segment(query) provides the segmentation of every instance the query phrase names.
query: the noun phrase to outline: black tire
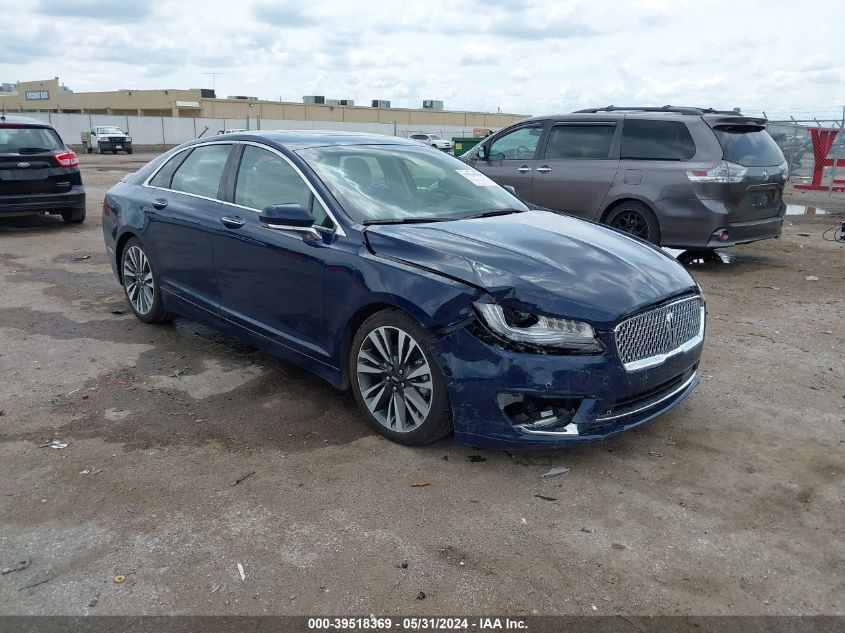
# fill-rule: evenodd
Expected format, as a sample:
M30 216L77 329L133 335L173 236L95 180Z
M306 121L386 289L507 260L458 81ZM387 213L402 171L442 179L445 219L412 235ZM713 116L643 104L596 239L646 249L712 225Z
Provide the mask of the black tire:
M133 153L133 149L131 148L130 148L126 150L127 155L131 155Z
M452 432L451 407L442 372L431 351L435 339L413 319L398 309L387 309L370 316L356 332L351 345L348 366L351 387L356 401L368 424L375 430L397 443L414 446L423 445L441 439ZM418 358L422 366L422 358L428 366L428 372L418 377L424 381L427 375L432 388L414 389L415 397L427 392L429 408L427 415L411 430L399 431L390 428L369 409L362 393L362 379L358 371L359 354L365 343L369 344L369 335L384 327L389 331L402 331L418 346L408 354L408 358L420 351ZM406 392L412 391L403 381L399 387L394 369L392 390L395 396L391 396L391 383L387 371L382 375L385 386L388 390L385 394L388 400L393 397L400 399L402 408L410 418L411 407L407 405ZM377 386L381 379L375 376L371 381ZM407 379L410 386L412 380Z
M86 149L86 153L88 154L92 154L93 152L93 147L89 146L87 146Z
M61 211L61 216L63 220L66 224L78 224L83 222L86 216L86 212L85 209L69 209Z
M157 272L153 263L139 239L132 237L126 242L120 255L119 267L125 295L130 308L138 319L146 323L162 323L172 319L172 315L165 310L161 294ZM151 300L146 311L141 310L136 301L130 293L130 287L134 278L127 272L127 265L137 268L133 262L126 263L132 257L133 249L139 249L144 256L148 264L152 279Z
M97 150L97 154L101 155L105 153L101 144L98 143Z
M625 201L616 206L605 218L604 223L608 225L656 244L660 244L660 230L657 218L651 209L643 203L636 201Z
M117 150L113 150L115 149L111 150L112 155L116 155L117 154Z

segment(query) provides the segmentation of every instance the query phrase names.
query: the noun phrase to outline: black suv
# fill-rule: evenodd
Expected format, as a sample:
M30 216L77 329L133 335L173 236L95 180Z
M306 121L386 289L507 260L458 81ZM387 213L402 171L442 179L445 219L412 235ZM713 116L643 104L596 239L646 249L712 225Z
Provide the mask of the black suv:
M0 114L0 217L44 212L61 215L65 223L80 223L84 220L86 211L85 198L77 155L66 146L54 128L46 123L30 118Z
M567 114L532 118L503 129L460 158L502 185L514 187L523 199L539 206L601 222L655 243L673 247L693 249L721 247L779 236L785 212L782 194L788 166L780 149L766 130L766 119L743 116L738 112L673 106L622 108L610 106Z

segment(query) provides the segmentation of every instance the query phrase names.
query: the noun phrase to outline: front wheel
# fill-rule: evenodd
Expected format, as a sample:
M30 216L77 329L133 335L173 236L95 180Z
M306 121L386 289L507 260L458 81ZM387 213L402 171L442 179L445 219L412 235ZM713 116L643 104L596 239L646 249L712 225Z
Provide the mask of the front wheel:
M131 148L130 148L126 150L126 152L129 156L130 155L133 153L133 149Z
M142 244L138 239L133 237L126 243L121 259L122 281L126 297L135 316L140 320L147 323L157 323L170 320L171 316L164 308L157 276L155 269Z
M605 223L610 226L656 244L660 243L660 233L658 220L651 209L643 203L634 201L620 203L606 218Z
M452 430L451 409L442 373L431 352L433 338L410 317L399 310L389 309L375 314L366 320L356 334L352 343L349 363L350 381L357 404L370 425L377 431L396 442L408 445L420 445L432 442L449 434Z

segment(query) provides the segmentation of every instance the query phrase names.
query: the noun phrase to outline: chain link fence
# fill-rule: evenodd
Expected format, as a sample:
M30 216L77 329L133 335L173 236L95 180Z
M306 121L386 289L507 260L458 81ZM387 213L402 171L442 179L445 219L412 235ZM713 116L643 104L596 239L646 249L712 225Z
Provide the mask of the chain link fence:
M817 158L814 153L814 147L811 133L811 129L834 129L838 131L825 158L831 162L831 166L824 167L821 185L830 187L845 184L845 167L836 164L845 158L845 118L842 119L813 120L770 120L767 128L769 133L781 149L787 162L789 170L789 180L794 184L807 184L812 181Z

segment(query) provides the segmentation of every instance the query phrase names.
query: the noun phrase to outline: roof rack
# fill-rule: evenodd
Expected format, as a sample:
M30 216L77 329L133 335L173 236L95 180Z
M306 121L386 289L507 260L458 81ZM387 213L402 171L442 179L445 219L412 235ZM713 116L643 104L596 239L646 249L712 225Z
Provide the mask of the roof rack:
M711 108L689 107L683 107L667 105L659 107L650 107L640 106L626 107L611 105L599 108L589 108L576 111L576 113L591 113L620 111L649 112L663 112L692 115L713 114L740 115L740 112L733 110L718 110Z

